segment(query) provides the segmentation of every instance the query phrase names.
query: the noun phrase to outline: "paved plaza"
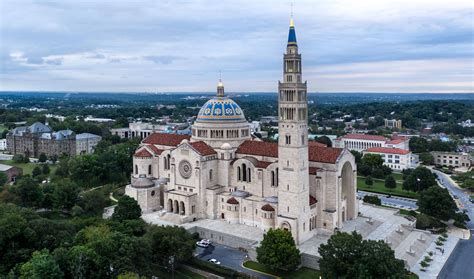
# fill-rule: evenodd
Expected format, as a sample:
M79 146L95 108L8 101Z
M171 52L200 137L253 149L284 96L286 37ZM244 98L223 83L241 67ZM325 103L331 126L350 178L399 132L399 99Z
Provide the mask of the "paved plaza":
M366 204L360 201L359 208L360 213L359 217L353 220L346 221L341 231L348 232L356 231L366 239L385 241L395 252L396 257L403 260L408 268L423 278L435 278L440 271L459 239L456 234L451 234L444 246L444 254L436 250L435 241L437 237L428 232L414 229L414 221L407 217L399 215L397 209L385 208ZM251 250L263 239L264 232L260 228L239 224L230 224L222 220L203 219L192 222L180 224L179 220L165 215L174 215L169 213L159 212L143 214L142 218L149 223L159 225L179 225L190 231L199 233L201 237L210 239L214 242L236 248L245 248ZM331 233L323 230L318 230L316 235L301 244L299 248L304 257L315 259L319 258L318 248L322 244L326 243L330 237ZM434 256L430 266L424 273L420 269L420 263L429 251L438 252Z

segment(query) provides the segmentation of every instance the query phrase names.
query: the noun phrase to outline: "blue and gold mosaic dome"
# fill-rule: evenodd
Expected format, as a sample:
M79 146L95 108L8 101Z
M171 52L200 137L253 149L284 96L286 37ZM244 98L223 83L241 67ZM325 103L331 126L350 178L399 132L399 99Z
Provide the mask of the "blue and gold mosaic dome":
M246 121L242 110L238 104L230 98L226 97L214 97L205 103L200 110L198 116L196 120L198 122L209 121L236 122Z

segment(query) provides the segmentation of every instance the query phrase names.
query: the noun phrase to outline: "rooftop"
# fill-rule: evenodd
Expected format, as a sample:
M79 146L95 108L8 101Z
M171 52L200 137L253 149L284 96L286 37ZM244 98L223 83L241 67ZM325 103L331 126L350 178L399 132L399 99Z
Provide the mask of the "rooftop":
M191 139L189 135L188 135L166 134L168 133L154 133L146 137L141 143L159 145L172 146L176 146L180 144L182 140L186 139L187 140Z
M410 151L408 150L398 148L380 147L374 147L366 150L366 152L379 153L396 154L401 155L405 155L410 153Z
M380 141L384 141L385 143L389 139L383 136L377 135L358 134L348 134L341 137L343 139L352 139L365 140Z

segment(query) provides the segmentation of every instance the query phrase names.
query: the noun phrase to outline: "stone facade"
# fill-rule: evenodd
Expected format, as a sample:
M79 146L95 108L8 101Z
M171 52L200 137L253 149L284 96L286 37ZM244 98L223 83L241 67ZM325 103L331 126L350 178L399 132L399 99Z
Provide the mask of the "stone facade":
M356 166L354 157L348 149L327 147L321 144L307 141L307 110L306 83L301 82L301 57L297 50L295 30L291 23L287 51L284 57L285 65L283 82L279 83L279 119L280 139L278 143L262 142L251 138L249 125L240 107L231 99L225 96L222 82L218 83L217 96L208 101L201 109L192 130L192 136L160 133L154 133L144 139L134 155L133 164L132 183L126 187L126 194L136 199L144 212L160 211L160 218L180 224L200 219L221 219L229 223L249 226L265 231L271 228L282 228L290 231L298 244L317 234L317 229L331 232L344 226L344 221L358 217L358 207L356 196Z
M29 126L18 127L7 133L7 149L9 153L14 155L19 154L31 157L38 158L42 152L48 156L56 155L57 156L64 154L71 156L76 155L76 141L74 132L67 130L62 130L54 133L49 126L37 122Z
M434 161L435 164L447 167L460 168L465 168L469 169L471 167L472 161L471 157L470 155L466 153L446 152L440 152L434 151L430 153L433 155Z

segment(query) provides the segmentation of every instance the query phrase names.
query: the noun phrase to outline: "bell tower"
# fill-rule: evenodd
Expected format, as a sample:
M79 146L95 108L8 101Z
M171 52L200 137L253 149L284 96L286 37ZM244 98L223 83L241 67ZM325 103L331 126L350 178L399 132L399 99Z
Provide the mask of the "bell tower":
M307 86L306 82L302 82L301 59L301 54L298 53L298 48L293 18L290 23L286 53L284 54L283 73L283 81L278 84L279 131L278 148L279 180L278 201L279 205L278 216L278 224L280 228L291 230L296 243L300 243L311 237L309 225L310 216L309 193L308 127L307 118Z

